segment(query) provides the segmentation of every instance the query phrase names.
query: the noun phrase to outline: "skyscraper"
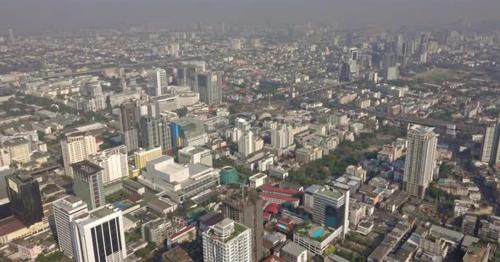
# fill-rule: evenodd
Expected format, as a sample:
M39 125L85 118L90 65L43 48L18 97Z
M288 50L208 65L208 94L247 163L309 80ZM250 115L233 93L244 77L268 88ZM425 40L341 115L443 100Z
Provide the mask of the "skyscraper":
M69 176L73 176L71 164L79 162L87 158L91 154L97 153L97 148L95 136L91 134L84 133L80 132L72 132L66 134L64 138L61 141L61 145L63 160L64 164L65 174Z
M408 144L403 181L403 190L414 196L422 198L425 196L425 192L429 184L432 180L436 162L436 152L438 136L434 131L434 128L417 125L409 125L407 137Z
M337 189L328 187L323 187L313 195L313 221L319 224L335 229L335 234L344 237L347 233L349 229L349 205L350 191L341 191Z
M202 71L204 71L193 65L190 65L187 69L187 81L186 85L191 87L192 90L196 92L198 92L198 73Z
M251 241L251 231L249 228L230 219L227 218L210 227L207 231L203 232L203 262L242 262L259 261L257 260L252 260Z
M339 81L343 82L347 82L351 81L351 73L350 64L346 62L343 62L341 65L339 75Z
M80 199L76 197L72 196L68 196L68 197L54 201L52 205L55 222L57 237L59 246L61 251L63 251L65 255L69 257L73 257L73 245L71 237L72 237L72 227L71 223L73 222L75 218L87 213L88 211L87 204Z
M38 182L28 175L19 174L15 174L10 176L6 177L7 185L7 191L11 206L12 211L15 217L19 219L24 225L28 227L43 220L43 209L40 191Z
M130 152L139 149L139 138L138 131L139 127L140 111L136 101L130 101L123 103L120 107L120 123L121 131L124 137L124 142L127 147L129 153Z
M99 166L93 163L88 160L85 160L77 163L72 164L74 179L73 190L76 196L86 202L90 210L103 206L105 204L103 184L102 177L103 173L103 169Z
M488 164L493 165L500 165L500 124L497 122L486 127L482 149L481 161Z
M103 184L106 184L114 182L128 176L128 167L127 150L126 146L122 145L121 146L110 148L89 156L89 160L103 168L103 172L102 180Z
M152 149L157 147L161 147L163 152L166 152L172 149L172 140L170 126L168 117L157 117L145 116L140 119L140 135L141 147L147 149Z
M9 36L9 40L10 42L14 42L15 41L15 37L14 30L11 28L8 29Z
M157 68L149 72L149 86L148 91L147 93L151 96L159 96L163 94L166 90L168 87L168 81L167 74L165 70L160 68Z
M205 103L209 105L218 104L222 102L222 89L220 81L220 77L218 74L211 72L206 73L198 74L198 91L200 95L200 100Z
M254 139L253 132L251 131L249 131L245 133L239 138L238 145L238 152L241 156L246 157L248 156L254 152Z
M228 218L244 225L251 229L252 257L252 261L259 261L264 257L263 240L263 210L264 201L258 195L256 191L247 191L245 188L231 193L228 193L222 202L221 210L224 217Z
M94 111L92 112L101 111L106 109L106 99L103 93L101 84L98 82L88 82L84 87L80 89L80 91L83 97L81 108L85 111Z
M293 131L292 127L291 127L287 125L281 125L279 128L271 130L271 143L272 147L278 149L282 149L286 148L290 146L294 143L294 138Z
M114 211L105 207L103 207L81 215L74 220L72 224L72 234L74 261L79 262L94 262L113 261L111 262L123 261L126 257L126 246L124 234L122 211Z
M186 146L201 146L205 145L208 141L208 136L205 130L204 122L196 118L185 117L183 118L176 119L170 122L170 127L172 142L172 147L174 151L175 151Z

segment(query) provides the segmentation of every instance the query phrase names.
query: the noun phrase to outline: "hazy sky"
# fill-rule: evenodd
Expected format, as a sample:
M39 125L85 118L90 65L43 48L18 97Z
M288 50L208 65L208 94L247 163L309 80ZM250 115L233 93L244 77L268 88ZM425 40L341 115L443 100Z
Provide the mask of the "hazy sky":
M35 32L48 29L61 30L119 27L147 24L161 26L192 24L199 22L253 23L276 22L302 23L306 21L335 23L341 26L359 27L369 25L383 26L444 24L465 18L473 22L485 20L500 19L500 0L0 0L0 33L5 33L9 27L19 32Z

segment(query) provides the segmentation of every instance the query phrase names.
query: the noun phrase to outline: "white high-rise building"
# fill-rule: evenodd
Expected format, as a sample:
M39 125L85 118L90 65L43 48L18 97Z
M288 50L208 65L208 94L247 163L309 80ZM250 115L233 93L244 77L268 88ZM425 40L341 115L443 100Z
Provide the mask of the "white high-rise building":
M407 136L408 143L403 182L403 190L414 196L422 198L425 196L425 192L429 184L432 180L434 171L436 164L436 152L438 136L434 131L434 128L417 125L409 125Z
M91 155L89 156L89 160L102 167L103 169L102 176L102 180L103 184L108 184L118 180L129 175L128 163L127 158L127 147L124 145L116 147L107 149Z
M236 128L240 130L241 132L245 132L249 131L250 127L248 121L242 118L237 118L235 122L235 124Z
M333 230L335 237L339 237L344 238L349 230L349 212L350 190L344 191L326 186L325 186L318 189L318 191L313 193L313 221L321 225L325 225Z
M126 246L124 234L122 212L120 211L114 211L106 207L102 207L89 213L83 214L72 222L72 234L74 261L79 262L123 262L127 255L126 250Z
M251 252L252 248L251 229L230 219L226 218L225 219L216 224L203 233L203 261L208 262L247 262L252 261L252 256Z
M87 213L88 211L87 204L80 199L76 197L72 196L68 196L68 197L54 201L52 205L55 222L57 237L60 250L68 257L73 257L73 251L72 234L71 232L72 228L71 224L75 218Z
M238 152L241 156L246 157L253 153L254 151L254 138L253 133L252 131L248 131L241 136L238 142Z
M250 130L250 126L246 119L240 118L236 118L235 122L235 126L232 130L231 134L231 138L233 142L239 143L240 139L244 133Z
M483 144L482 149L481 161L493 165L500 165L500 126L499 122L494 124L490 124L485 131Z
M151 96L159 96L163 94L163 90L166 90L168 87L168 79L167 74L165 70L160 68L157 68L149 72L149 87L148 94Z
M96 142L95 136L88 134L80 132L75 132L69 133L61 140L61 147L63 159L64 164L65 174L69 176L73 176L72 171L71 164L79 162L84 160L91 154L97 153L98 149Z
M289 146L293 145L294 141L294 135L293 128L290 126L286 125L282 125L277 129L272 129L271 132L271 144L273 148L280 149L288 148Z

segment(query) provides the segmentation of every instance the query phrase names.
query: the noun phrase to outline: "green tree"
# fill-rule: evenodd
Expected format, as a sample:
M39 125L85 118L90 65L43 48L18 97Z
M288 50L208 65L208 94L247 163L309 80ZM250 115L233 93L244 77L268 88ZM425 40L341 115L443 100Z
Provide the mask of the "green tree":
M188 111L187 107L184 107L176 110L175 111L179 117L183 117L187 115Z

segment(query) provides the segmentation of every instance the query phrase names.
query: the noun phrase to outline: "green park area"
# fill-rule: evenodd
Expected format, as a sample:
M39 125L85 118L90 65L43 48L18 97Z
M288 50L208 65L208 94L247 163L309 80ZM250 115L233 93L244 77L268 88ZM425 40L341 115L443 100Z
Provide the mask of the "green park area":
M400 137L404 137L406 132L404 128L392 127L384 127L373 133L368 133L362 134L356 138L354 142L348 141L344 141L339 144L337 148L322 158L308 163L302 166L296 170L292 170L289 175L290 181L301 185L320 184L324 184L330 178L338 177L344 173L347 166L352 165L356 165L361 161L374 158L383 145L391 142Z
M419 73L415 75L415 79L418 80L425 82L434 83L441 83L445 81L455 81L460 79L466 75L466 73L462 71L442 68L434 68L429 70Z

